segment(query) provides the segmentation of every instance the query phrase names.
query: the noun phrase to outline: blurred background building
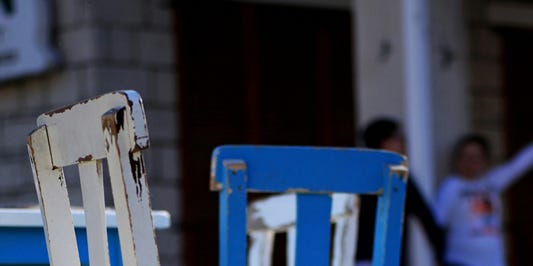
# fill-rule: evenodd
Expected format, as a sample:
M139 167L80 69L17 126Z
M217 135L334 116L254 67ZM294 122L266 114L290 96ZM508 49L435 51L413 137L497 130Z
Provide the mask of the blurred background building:
M533 2L522 0L237 0L230 1L151 0L0 0L0 207L37 205L24 137L34 128L36 117L42 112L110 91L122 89L137 89L144 99L152 143L146 158L154 209L166 209L172 213L172 229L157 233L163 265L215 265L217 260L218 196L208 190L210 152L216 145L235 143L331 146L354 146L360 144L358 130L370 120L384 115L396 118L405 123L413 169L429 201L439 181L448 171L448 157L453 143L463 132L476 131L488 136L494 148L495 162L503 160L533 138L533 109L529 106L533 92L533 70L529 67L533 59ZM514 185L506 195L507 209L505 224L510 265L533 265L533 255L529 250L533 245L533 215L526 211L532 196L533 178L527 178ZM419 251L413 258L413 265L430 265L430 256ZM425 241L419 236L413 240L423 250ZM72 202L81 203L79 193L71 193ZM76 187L80 183L73 178L68 185Z

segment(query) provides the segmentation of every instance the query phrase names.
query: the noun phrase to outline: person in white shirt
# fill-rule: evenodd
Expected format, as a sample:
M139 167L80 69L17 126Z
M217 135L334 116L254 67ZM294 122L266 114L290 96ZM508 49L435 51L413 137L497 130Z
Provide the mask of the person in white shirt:
M509 161L497 167L489 169L489 158L490 154L488 142L481 136L472 134L464 137L456 145L453 158L454 174L446 178L441 185L437 194L434 208L437 221L446 231L446 248L444 257L446 265L463 266L506 266L501 221L502 206L500 197L501 193L528 170L533 164L533 145L531 144L525 148Z

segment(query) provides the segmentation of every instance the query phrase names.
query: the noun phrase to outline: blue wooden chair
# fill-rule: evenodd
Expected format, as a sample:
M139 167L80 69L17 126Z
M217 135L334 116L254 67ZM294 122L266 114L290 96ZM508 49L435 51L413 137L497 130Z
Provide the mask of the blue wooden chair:
M221 146L214 150L212 158L210 188L215 191L219 191L220 207L219 238L220 266L233 266L246 265L247 243L246 213L248 192L272 192L276 193L297 192L295 265L330 265L330 233L331 193L376 194L378 200L373 257L373 265L399 265L404 203L407 174L406 158L395 153L358 149L297 147L253 146Z

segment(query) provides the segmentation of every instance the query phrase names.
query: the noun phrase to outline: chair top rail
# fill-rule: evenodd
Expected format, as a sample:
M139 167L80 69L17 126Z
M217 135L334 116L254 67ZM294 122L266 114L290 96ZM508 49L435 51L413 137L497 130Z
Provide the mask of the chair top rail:
M53 165L56 167L62 167L78 163L82 161L101 159L106 157L105 145L94 145L94 143L105 143L102 131L102 126L101 115L114 108L125 108L131 115L132 121L128 123L127 121L119 121L122 125L122 129L129 131L134 133L130 137L131 145L136 149L146 149L149 145L149 137L141 97L136 91L126 90L106 94L52 111L43 114L38 117L37 122L37 126L46 126L51 148Z
M351 148L323 148L243 145L241 146L220 146L213 151L211 166L211 175L210 186L211 190L218 191L224 188L224 161L235 160L243 162L242 167L246 167L247 175L247 191L284 192L315 193L334 193L378 194L382 193L384 182L382 177L385 170L407 177L407 160L404 156L391 152Z

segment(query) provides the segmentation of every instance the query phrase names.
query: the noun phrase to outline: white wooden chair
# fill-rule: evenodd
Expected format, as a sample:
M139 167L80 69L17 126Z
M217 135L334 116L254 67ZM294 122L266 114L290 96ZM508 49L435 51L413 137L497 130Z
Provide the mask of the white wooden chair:
M248 251L248 266L272 266L271 260L274 242L275 234L281 232L287 232L287 266L294 266L295 242L296 204L296 194L282 194L273 196L251 203L248 208L247 221L248 232L250 239L250 243ZM331 266L353 266L355 259L359 205L359 197L355 195L335 193L332 197L331 220L336 226L334 237L333 254Z
M142 150L149 147L149 137L141 98L136 91L119 91L110 93L63 108L42 114L37 120L37 129L32 132L28 138L28 148L46 235L48 253L51 265L63 265L67 266L80 265L65 177L62 168L71 165L78 165L86 220L90 264L101 266L110 265L106 228L102 165L102 160L107 159L114 203L116 211L123 265L145 266L160 265L152 221L150 199Z

